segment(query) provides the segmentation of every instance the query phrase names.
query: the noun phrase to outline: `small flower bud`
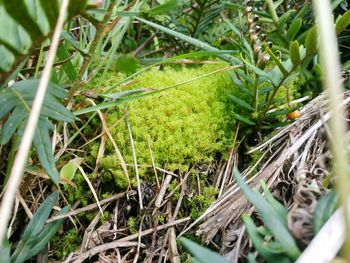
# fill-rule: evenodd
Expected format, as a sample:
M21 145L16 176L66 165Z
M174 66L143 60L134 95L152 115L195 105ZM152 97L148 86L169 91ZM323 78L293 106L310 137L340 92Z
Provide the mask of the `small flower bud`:
M247 6L245 10L246 14L248 14L252 13L253 8L251 6Z
M256 46L254 49L253 54L254 58L254 62L255 60L257 62L262 48L260 47L262 46Z
M261 34L260 37L260 39L262 43L266 41L267 37L267 35L265 34Z
M268 42L267 44L268 44L269 49L272 49L273 45L272 42Z
M258 66L260 69L264 69L269 61L270 60L270 56L268 54L264 53L261 58L258 64Z

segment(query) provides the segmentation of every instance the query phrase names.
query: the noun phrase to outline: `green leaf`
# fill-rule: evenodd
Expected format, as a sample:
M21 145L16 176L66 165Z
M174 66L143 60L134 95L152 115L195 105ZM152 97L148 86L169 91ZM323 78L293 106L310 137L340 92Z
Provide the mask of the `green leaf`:
M40 3L44 11L49 23L51 28L54 28L56 24L57 21L56 21L59 14L59 8L58 1L56 0L46 1L48 0L40 0Z
M24 242L30 238L34 236L37 236L42 230L48 217L49 217L53 207L58 197L58 193L57 192L53 192L50 196L45 199L45 200L40 206L36 212L33 216L22 236L21 241Z
M225 259L225 258L214 252L206 248L201 246L194 242L188 239L181 237L179 240L184 246L195 258L198 262L203 263L213 262L218 263L228 263L229 261Z
M281 221L280 217L273 207L257 192L250 189L248 185L244 181L237 169L233 169L233 174L236 179L237 183L247 198L254 206L261 216L262 220L269 230L270 230L274 237L276 242L279 242L284 249L286 254L293 260L297 259L300 254L300 252L293 237L285 226L285 223Z
M176 9L178 4L176 0L169 0L165 2L166 3L154 7L147 11L152 15L156 15L168 13L170 11L174 11L172 10Z
M136 72L138 67L138 60L134 57L132 55L128 54L129 55L121 55L117 58L115 68L118 72L119 71L123 72L127 74L131 74Z
M302 19L300 18L295 20L294 20L290 26L287 32L286 36L288 40L292 41L295 37L299 31L302 25Z
M315 234L319 232L319 231L322 227L327 221L336 209L339 195L334 191L330 191L330 192L320 198L315 209L313 220L313 229Z
M74 81L76 79L77 73L71 61L69 60L62 64L62 67L64 71L70 80L70 81ZM57 52L57 57L62 61L63 61L69 58L70 56L66 48L62 43L61 45L59 45Z
M10 255L11 249L10 244L7 238L5 236L5 238L1 245L0 246L0 262L5 262L3 263L11 262L10 259Z
M313 26L309 31L307 34L305 42L306 52L306 57L314 56L318 46L318 31L316 26Z
M14 0L10 1L3 1L3 4L5 8L7 13L19 24L25 29L30 36L30 37L33 43L34 42L38 39L42 39L44 35L40 27L35 20L31 15L27 6L24 0Z
M49 135L49 131L53 129L52 124L46 118L40 117L34 138L33 139L33 144L37 151L38 157L41 164L52 180L55 184L59 184L59 175L55 165L55 161L54 156L52 152L50 136Z
M16 131L25 120L26 118L26 112L24 108L25 107L16 107L16 108L7 120L3 126L1 130L0 140L0 144L7 144L10 140Z
M72 37L70 33L66 32L62 32L61 35L61 36L65 41L71 45L77 50L84 55L88 55L89 54L87 50L85 50L81 49L80 44L80 42L76 40ZM43 0L45 1L47 0Z
M36 255L41 252L50 240L55 234L58 230L64 219L60 219L46 225L39 233L35 235L31 235L28 239L24 240L23 241L23 237L20 242L17 246L15 251L11 257L11 262L16 263L22 263ZM60 215L68 212L70 207L68 205L59 211L58 215ZM32 222L33 218L31 221Z
M294 21L300 18L304 18L307 12L311 10L311 4L309 3L304 3L302 8L295 17L294 20Z
M292 15L296 13L296 10L292 9L293 10L290 10L284 13L279 19L278 24L277 26L279 31L282 31L284 28L289 19Z
M292 62L294 67L296 67L300 65L301 61L300 51L300 47L298 41L293 41L290 45L289 50L291 62Z
M288 262L293 262L287 258L286 257L286 256L281 253L278 256L278 251L274 251L269 248L267 242L260 234L252 219L248 215L244 214L242 216L242 220L244 223L251 242L252 242L255 248L258 252L260 256L264 258L267 262L271 263Z
M60 121L70 122L74 121L74 115L61 104L58 99L61 99L65 97L67 92L61 87L50 82L45 98L35 135L33 140L33 144L37 151L40 162L47 173L55 183L58 183L59 176L55 166L55 161L51 147L50 132L53 128L51 123L48 118ZM30 109L32 105L39 84L39 80L33 79L16 82L10 87L0 91L0 102L2 105L0 108L0 118L1 118L10 113L9 117L0 131L0 144L7 144L11 138L16 132L19 136L28 118Z
M256 260L254 255L252 254L254 253L249 253L247 258L247 262L250 263L258 263Z
M37 237L35 237L34 246L30 247L27 254L26 259L29 259L41 252L51 239L56 233L61 225L63 223L64 219L60 219L53 222L49 223ZM71 207L67 206L60 210L61 211L57 214L60 215L64 214L68 212L70 208Z
M256 110L250 105L251 104L233 95L229 95L229 97L232 101L236 103L242 107L250 111L254 112Z
M336 22L336 34L338 35L346 29L350 24L350 10L347 10L344 14L339 17Z
M130 96L131 95L133 95L148 92L152 90L145 88L141 88L139 89L135 89L121 92L109 94L98 94L98 96L105 98L113 99L114 100Z
M265 182L261 180L260 183L261 186L264 192L266 200L270 203L273 209L275 210L279 217L281 222L285 224L285 227L288 227L287 224L288 210L279 202L274 198Z
M234 117L238 120L243 122L244 123L248 124L249 125L255 125L255 122L254 122L246 117L243 116L239 114L235 113L234 112Z
M40 45L50 34L54 29L58 18L60 5L62 1L54 0L13 0L9 1L1 1L0 8L0 71L6 73L6 72L11 73L17 68L13 66L20 64L21 60L23 60L23 55L27 55L29 51L34 49L32 47ZM70 1L68 13L72 17L85 11L87 0L77 0L73 1Z
M75 175L79 165L80 165L83 160L83 158L80 158L78 157L71 160L61 168L60 172L60 176L64 179L72 181Z

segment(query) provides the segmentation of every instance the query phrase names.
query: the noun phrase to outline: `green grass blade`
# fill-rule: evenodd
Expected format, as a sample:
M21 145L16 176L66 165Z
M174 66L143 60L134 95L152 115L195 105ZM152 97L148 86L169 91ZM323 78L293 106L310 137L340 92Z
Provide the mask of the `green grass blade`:
M180 240L181 244L183 244L188 251L194 256L197 261L197 262L206 263L212 262L219 263L228 263L229 261L225 259L225 258L214 252L206 248L201 246L194 242L188 239L182 237Z
M152 27L172 36L189 43L192 45L197 47L203 50L215 52L220 50L204 42L199 40L183 34L170 29L160 25L138 17L134 18ZM218 57L232 64L237 64L235 65L242 64L240 60L232 56L225 54L219 54Z

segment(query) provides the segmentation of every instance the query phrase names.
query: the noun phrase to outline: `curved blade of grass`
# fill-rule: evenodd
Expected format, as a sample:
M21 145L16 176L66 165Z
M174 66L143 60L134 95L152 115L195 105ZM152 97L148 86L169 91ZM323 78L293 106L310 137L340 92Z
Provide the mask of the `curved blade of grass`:
M196 261L196 262L205 263L211 262L214 263L228 263L229 261L225 259L225 258L214 252L206 248L201 246L194 242L188 239L181 237L179 240L190 253L195 257Z
M337 193L333 191L331 191L326 195L321 197L319 200L314 213L313 222L313 228L315 235L321 229L324 224L328 220L335 210L337 206L337 204L339 197Z
M149 21L139 17L134 18L152 27L172 36L189 43L201 49L208 51L218 51L220 50L204 42L199 40L183 34L170 29L155 23ZM241 64L240 60L232 56L223 54L219 54L218 57L232 64Z

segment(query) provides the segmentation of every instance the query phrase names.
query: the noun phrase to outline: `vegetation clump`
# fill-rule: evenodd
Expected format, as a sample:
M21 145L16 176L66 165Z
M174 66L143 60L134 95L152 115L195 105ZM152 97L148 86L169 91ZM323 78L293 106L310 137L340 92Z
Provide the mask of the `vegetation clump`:
M187 171L190 165L196 163L213 163L218 156L226 156L228 150L232 145L235 123L232 117L234 110L233 104L228 101L227 97L234 89L228 76L223 72L200 79L150 97L133 102L123 109L119 108L108 112L108 123L109 127L117 124L111 131L126 163L133 164L133 158L130 136L125 120L119 121L127 113L132 133L138 164L143 165L151 165L152 161L150 153L150 148L153 154L155 165L170 170ZM169 87L225 67L222 63L214 65L208 65L201 67L182 67L178 69L167 67L163 70L154 69L135 78L131 86L127 86L127 90L142 88L160 89L165 87ZM103 167L112 170L117 178L123 179L119 172L114 168L118 166L118 159L114 154L113 148L111 144L106 148L110 152L103 159L101 163ZM118 81L122 76L111 72L103 82L97 78L99 85L108 85ZM126 186L125 179L123 183L118 181L118 186ZM124 90L120 89L113 92L119 92Z

